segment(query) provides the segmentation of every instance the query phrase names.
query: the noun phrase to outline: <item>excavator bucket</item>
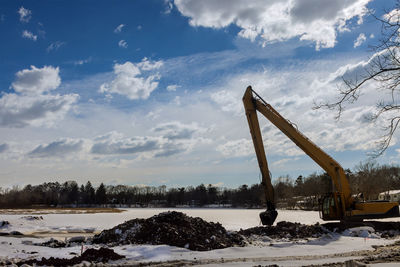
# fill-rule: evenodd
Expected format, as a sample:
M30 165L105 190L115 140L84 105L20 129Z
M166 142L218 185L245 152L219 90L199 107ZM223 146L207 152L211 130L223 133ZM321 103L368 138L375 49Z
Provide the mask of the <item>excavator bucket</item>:
M260 218L263 225L267 225L269 226L273 225L273 224L277 217L278 213L276 210L267 210L265 211L260 213Z

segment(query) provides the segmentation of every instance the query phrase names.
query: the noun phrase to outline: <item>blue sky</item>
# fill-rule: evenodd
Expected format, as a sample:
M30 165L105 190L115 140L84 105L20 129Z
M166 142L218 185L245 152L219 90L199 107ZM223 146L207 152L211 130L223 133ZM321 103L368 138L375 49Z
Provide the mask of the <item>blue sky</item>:
M340 121L335 120L333 111L312 109L314 102L335 100L342 75L356 73L360 62L366 62L373 53L369 47L379 42L380 24L370 14L380 17L394 6L394 1L342 0L320 1L203 0L71 1L17 1L5 0L0 2L0 63L0 160L0 186L35 184L51 180L63 181L73 179L83 183L90 179L93 183L183 186L203 183L231 187L259 182L259 173L241 101L246 86L250 85L303 132L335 158L347 169L367 159L367 153L373 151L381 135L382 122L366 123L364 117L373 112L376 100L383 96L377 94L372 85L366 88L358 102L347 107ZM267 155L274 178L287 174L294 177L322 170L265 120L261 119ZM388 151L379 159L379 163L398 164L399 148L396 137Z

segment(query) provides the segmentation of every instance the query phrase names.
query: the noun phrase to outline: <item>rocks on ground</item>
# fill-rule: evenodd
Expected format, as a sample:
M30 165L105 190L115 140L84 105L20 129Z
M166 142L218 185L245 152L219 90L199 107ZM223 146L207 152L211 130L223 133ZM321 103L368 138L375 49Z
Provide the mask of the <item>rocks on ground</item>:
M65 242L55 239L51 238L50 240L40 243L35 243L32 245L40 246L44 246L54 248L62 248L67 246Z
M400 222L393 222L373 221L366 221L362 222L355 222L341 223L337 222L327 223L323 224L324 227L329 230L335 232L343 232L349 229L349 228L364 227L370 227L374 229L375 233L379 234L381 238L389 238L394 237L400 235Z
M384 246L377 246L375 247L375 251L369 255L369 256L362 259L361 261L366 264L375 264L393 262L400 262L400 241L396 241L395 243Z
M70 247L72 246L81 245L81 244L89 242L87 238L83 236L74 236L65 241L66 242L62 241L52 238L50 238L50 240L44 242L38 243L33 243L33 245L40 246L44 246L54 248Z
M44 266L69 266L73 265L78 264L84 261L97 263L101 262L105 263L111 260L113 261L121 259L125 257L114 252L114 250L106 248L102 248L98 249L89 249L83 252L81 256L77 256L70 259L49 257L51 258L34 259L23 261L18 262L16 265L21 266L25 264L27 265Z
M3 221L0 221L0 228L4 227L9 225L9 222L5 220L1 220Z
M34 216L28 215L30 216L25 216L21 217L21 219L28 220L28 221L32 221L43 220L43 217L41 216Z
M18 231L11 231L9 232L0 232L0 236L23 236L23 233L22 233Z
M229 232L219 223L207 222L200 218L196 217L190 217L180 212L171 211L162 213L146 219L133 219L117 226L111 229L102 231L99 235L94 236L93 243L100 243L112 245L131 244L150 244L154 245L163 244L186 248L191 250L204 251L235 246L244 246L243 237L235 232Z

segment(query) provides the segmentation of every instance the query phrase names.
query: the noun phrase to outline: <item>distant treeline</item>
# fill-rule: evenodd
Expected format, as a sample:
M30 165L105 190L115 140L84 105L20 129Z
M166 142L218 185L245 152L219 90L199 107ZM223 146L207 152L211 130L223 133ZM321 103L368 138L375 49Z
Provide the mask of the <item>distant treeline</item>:
M45 183L38 185L28 185L23 188L15 187L11 189L0 189L0 208L15 208L44 206L49 207L72 206L112 206L159 207L192 206L199 207L213 205L239 207L262 207L264 203L263 187L259 184L249 185L244 184L235 189L218 187L211 185L202 185L174 188L168 188L164 185L156 187L148 186L105 185L101 183L98 187L93 187L90 181L79 186L75 181L68 181L64 183L54 182ZM274 184L278 207L285 208L317 209L318 199L323 195L330 192L332 187L332 181L326 173L319 174L315 173L306 177L300 176L296 179L285 177L278 178ZM346 170L353 194L359 196L365 200L376 199L379 193L390 190L400 189L400 167L384 165L380 166L374 163L365 163L357 166L355 171Z

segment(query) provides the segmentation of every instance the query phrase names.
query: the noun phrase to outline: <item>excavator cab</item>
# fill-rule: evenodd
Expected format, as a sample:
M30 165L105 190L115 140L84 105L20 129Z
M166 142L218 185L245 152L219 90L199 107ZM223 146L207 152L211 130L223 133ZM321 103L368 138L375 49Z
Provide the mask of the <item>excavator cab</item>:
M333 220L337 220L341 218L343 218L342 212L343 208L340 196L338 193L333 193L325 195L320 201L319 204L319 210L320 218L326 221Z

